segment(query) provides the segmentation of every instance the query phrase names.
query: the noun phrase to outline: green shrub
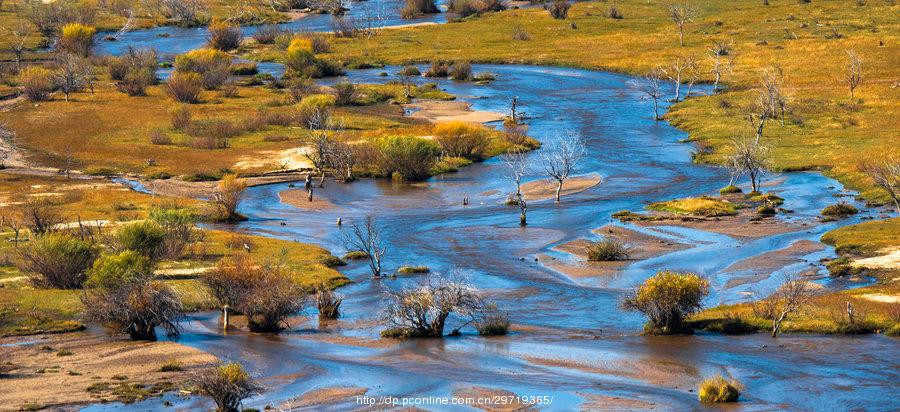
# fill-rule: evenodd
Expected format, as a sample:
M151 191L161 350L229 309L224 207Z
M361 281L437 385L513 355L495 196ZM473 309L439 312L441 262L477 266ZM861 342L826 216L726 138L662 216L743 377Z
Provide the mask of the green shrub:
M398 74L406 76L420 76L421 74L420 70L415 66L406 66L398 72Z
M849 276L855 276L861 274L864 269L860 267L856 267L852 265L852 260L847 257L840 257L832 260L826 264L826 267L829 271L831 277Z
M647 280L622 301L623 309L641 312L649 319L645 329L645 333L662 335L671 334L687 334L692 333L691 328L685 324L685 317L701 309L703 300L709 293L709 282L697 274L662 271Z
M77 289L82 287L86 278L85 272L89 269L97 256L97 249L93 243L62 233L52 233L44 236L38 237L25 246L19 248L19 258L16 263L17 268L30 277L31 281L37 286L64 289Z
M441 150L437 144L429 140L410 136L390 136L380 140L379 145L383 158L383 167L386 175L390 175L393 179L416 181L430 177L430 170Z
M704 380L700 385L698 389L698 397L701 402L708 403L733 402L737 402L741 393L742 387L740 383L734 380L728 381L721 376L717 376Z
M177 259L181 257L182 253L187 246L195 240L195 235L194 231L196 223L201 219L198 213L191 209L174 206L172 207L156 207L150 210L149 219L163 228L165 235L161 250L161 257L169 259Z
M612 239L606 239L595 242L585 248L590 261L616 261L627 260L629 257L628 249L623 243Z
M428 70L424 74L425 77L449 77L449 63L445 61L441 60L432 61Z
M777 212L777 210L773 206L766 204L760 206L756 209L756 213L761 216L774 216Z
M306 38L296 38L292 40L285 53L284 60L285 66L291 74L301 77L315 77L315 56L312 41Z
M356 89L353 83L346 81L341 81L333 85L335 92L335 105L340 106L352 106L355 102Z
M756 202L762 202L768 205L775 206L779 206L784 203L784 199L777 195L770 193L754 196L749 199Z
M837 217L842 217L859 213L858 212L858 209L852 205L842 202L834 204L824 207L820 213L824 216Z
M179 372L184 370L181 363L175 359L171 359L161 364L157 371L162 372Z
M554 0L551 2L544 3L545 8L554 19L567 19L569 10L571 8L571 4L566 0Z
M166 235L166 231L159 225L153 221L147 220L125 224L116 231L116 238L118 246L121 250L132 250L146 256L152 260L158 259L162 254Z
M237 76L250 76L258 74L258 68L256 62L244 62L242 63L233 64L230 69L231 74Z
M471 79L472 75L472 71L471 64L465 61L459 61L453 63L450 67L448 73L453 80L462 81L466 81Z
M742 193L742 189L735 185L729 185L719 190L719 193L723 195L727 194L731 194Z
M149 258L133 250L126 250L115 254L105 254L96 259L88 274L85 286L99 289L112 290L124 283L150 279L153 275L154 265Z

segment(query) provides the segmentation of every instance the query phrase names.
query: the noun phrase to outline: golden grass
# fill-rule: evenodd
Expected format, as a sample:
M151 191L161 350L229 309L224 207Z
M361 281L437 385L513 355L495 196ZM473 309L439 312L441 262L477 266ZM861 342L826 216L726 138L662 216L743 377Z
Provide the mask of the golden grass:
M900 146L900 110L892 84L898 80L897 46L900 35L900 6L873 0L863 7L841 0L823 0L805 4L784 1L765 6L759 0L740 0L725 2L703 2L701 16L686 26L685 47L679 47L674 25L665 16L665 4L635 0L615 2L626 18L619 20L603 17L609 2L574 3L567 20L556 20L540 9L514 10L491 14L457 23L386 30L372 38L336 39L332 40L334 59L398 64L428 61L437 58L492 62L559 65L641 74L678 56L691 56L699 62L701 79L712 80L705 54L713 41L733 41L733 72L722 78L728 89L716 96L696 97L673 106L667 119L688 132L693 139L716 150L698 161L720 162L734 134L751 132L740 109L751 101L762 68L774 63L783 68L792 110L784 128L771 122L766 129L767 139L775 144L774 161L777 170L822 169L851 187L862 190L865 198L883 200L885 196L855 169L858 162L882 153L887 148ZM857 100L850 102L848 89L840 79L840 70L846 65L846 49L854 49L863 60L864 83L857 91ZM532 40L513 40L512 34L517 27L525 28ZM827 39L835 30L842 38ZM723 108L719 101L726 101L731 108Z
M900 245L900 218L893 218L884 220L871 221L849 226L842 227L828 232L821 237L822 241L834 246L839 253L856 253L868 256L877 255L879 250Z
M726 216L736 214L737 206L734 204L726 201L704 197L698 198L685 198L668 201L651 203L647 208L653 210L669 212L678 214L698 216L706 216L710 217L717 216Z

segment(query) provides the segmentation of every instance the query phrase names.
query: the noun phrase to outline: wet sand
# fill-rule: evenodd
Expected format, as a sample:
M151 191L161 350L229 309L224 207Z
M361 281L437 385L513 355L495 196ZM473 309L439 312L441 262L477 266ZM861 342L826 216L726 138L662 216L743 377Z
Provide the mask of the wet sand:
M749 209L740 209L737 215L716 217L680 217L664 213L654 213L650 215L661 219L649 221L637 221L636 224L646 227L671 226L677 226L709 232L717 233L745 239L749 239L765 237L802 230L808 223L799 224L784 221L777 217L771 217L755 220L756 213Z
M760 272L766 272L771 273L792 263L800 261L802 257L818 251L824 250L826 246L819 242L807 240L800 240L793 243L787 248L764 253L753 257L736 262L724 270L728 272L750 270Z
M148 389L152 387L174 389L194 370L211 365L216 361L215 357L198 349L172 342L135 342L119 336L111 337L91 332L81 332L56 335L42 335L0 339L0 344L18 343L13 346L0 346L3 361L15 364L17 368L7 377L3 378L0 393L0 410L16 410L27 404L51 408L118 399L112 390L122 384L139 384ZM184 370L180 372L159 372L160 365L175 358ZM61 350L70 351L71 355L60 356ZM87 391L93 384L95 390ZM109 389L99 389L105 384Z
M415 111L409 117L427 120L433 123L440 123L454 121L460 121L474 123L485 123L503 120L505 116L500 113L487 111L473 110L470 103L462 101L429 100L423 99L412 103L403 105L404 109Z
M280 202L300 209L309 210L325 210L338 209L339 207L316 193L322 190L314 187L313 196L313 200L311 203L308 199L308 194L305 189L292 189L279 192L278 195Z
M537 201L551 199L555 198L557 184L556 180L549 179L544 179L534 180L526 182L521 185L521 192L527 201ZM600 184L601 179L599 174L593 173L586 175L573 177L565 181L560 193L561 197L585 191Z

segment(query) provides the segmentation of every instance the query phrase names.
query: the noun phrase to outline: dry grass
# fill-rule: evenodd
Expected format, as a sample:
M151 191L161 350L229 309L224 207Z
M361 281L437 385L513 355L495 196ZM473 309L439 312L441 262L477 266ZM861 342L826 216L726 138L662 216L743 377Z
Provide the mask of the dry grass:
M839 228L828 232L822 237L822 241L834 246L839 253L855 253L867 256L877 255L878 251L888 247L900 245L900 218L893 218L884 220L872 221Z
M662 202L651 203L648 207L648 209L673 213L677 214L709 217L735 215L738 207L734 204L726 201L710 198L703 197L699 198L685 198Z

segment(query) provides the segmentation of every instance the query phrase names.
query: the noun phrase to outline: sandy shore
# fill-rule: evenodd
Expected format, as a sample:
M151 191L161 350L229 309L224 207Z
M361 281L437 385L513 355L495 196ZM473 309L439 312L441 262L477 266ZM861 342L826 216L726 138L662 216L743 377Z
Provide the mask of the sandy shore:
M311 203L308 199L308 195L305 189L291 189L279 192L278 195L280 202L298 208L308 210L327 210L339 208L338 206L332 203L326 198L324 198L317 193L322 190L314 187L313 195L313 200Z
M250 155L241 157L232 167L236 170L244 171L277 170L296 170L313 169L312 163L306 155L309 149L307 146L279 150L261 151Z
M481 399L483 404L473 404L472 407L486 411L510 411L529 410L533 409L530 405L522 403L520 399L516 398L516 393L506 390L475 386L454 390L453 396L457 398L470 398L476 400ZM508 397L513 400L506 404L487 405L485 404L499 398L500 397Z
M586 249L592 242L586 239L580 239L556 246L554 250L570 254L581 259L574 261L554 260L545 255L540 258L546 266L572 278L602 277L612 275L633 262L659 256L679 250L688 249L690 245L675 242L618 226L608 225L593 231L607 239L612 239L624 243L629 249L629 259L624 261L596 262L588 261Z
M155 194L162 196L182 197L189 198L209 198L215 193L218 181L204 182L189 182L177 179L153 180L146 180L138 179L138 181ZM306 173L285 173L282 174L243 178L248 186L255 186L267 184L301 181L305 179Z
M163 390L177 389L191 371L210 365L216 361L215 357L199 350L173 342L135 342L119 336L111 337L84 332L55 335L41 335L0 339L0 345L11 344L17 345L0 347L3 361L13 363L18 368L2 380L3 390L0 390L0 410L18 410L26 406L52 408L114 400L120 397L122 389L131 385L139 385L151 395ZM176 372L159 372L160 365L173 359L178 361L184 370Z
M548 178L530 181L522 184L521 189L526 201L535 201L555 198L556 185L556 181ZM586 175L572 177L564 182L561 192L562 197L584 191L600 184L601 179L598 174L594 173Z
M402 106L405 109L415 111L408 117L423 119L435 123L454 121L461 121L475 123L484 123L503 120L505 116L501 113L486 111L480 111L471 109L470 103L461 101L427 100L422 99Z

